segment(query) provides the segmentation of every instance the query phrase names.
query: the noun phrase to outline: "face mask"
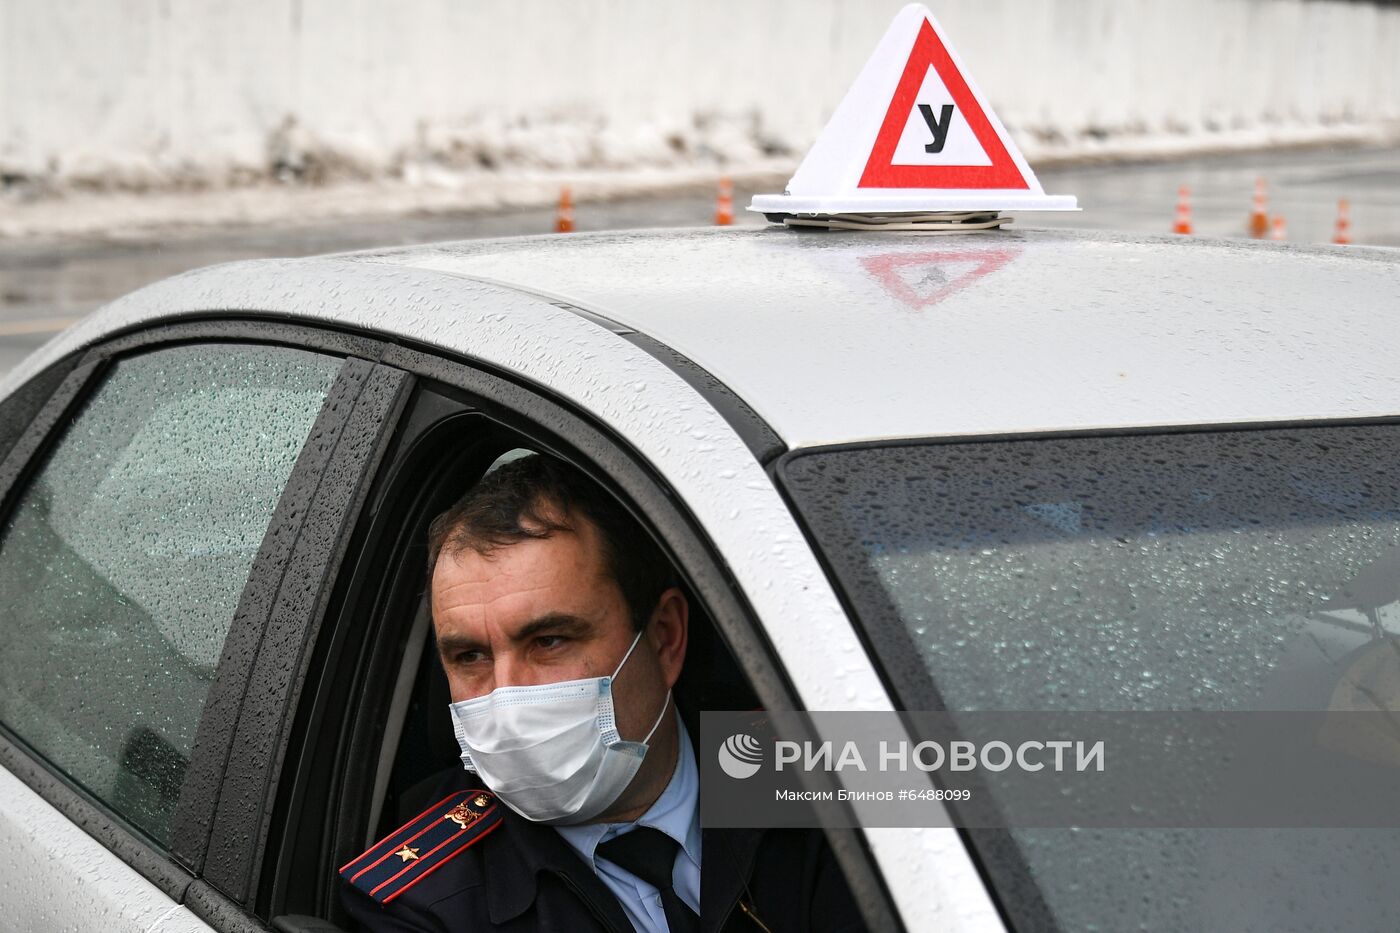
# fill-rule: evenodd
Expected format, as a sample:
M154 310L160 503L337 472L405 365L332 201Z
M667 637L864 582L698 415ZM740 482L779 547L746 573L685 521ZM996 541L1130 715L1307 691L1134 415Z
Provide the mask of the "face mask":
M478 774L488 787L518 814L536 823L571 825L590 821L612 805L631 782L645 757L648 742L669 706L669 696L647 736L640 742L622 741L616 726L611 685L641 638L640 631L612 676L530 686L502 687L482 696L450 705L465 768Z

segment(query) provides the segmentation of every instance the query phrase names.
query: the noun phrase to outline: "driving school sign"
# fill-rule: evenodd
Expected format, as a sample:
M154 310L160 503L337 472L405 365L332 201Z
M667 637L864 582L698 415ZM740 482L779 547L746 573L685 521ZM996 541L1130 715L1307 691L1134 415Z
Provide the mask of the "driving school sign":
M1078 210L1074 196L1046 196L1035 175L927 8L913 3L898 14L782 193L756 195L749 208L766 214L813 215L1024 210Z

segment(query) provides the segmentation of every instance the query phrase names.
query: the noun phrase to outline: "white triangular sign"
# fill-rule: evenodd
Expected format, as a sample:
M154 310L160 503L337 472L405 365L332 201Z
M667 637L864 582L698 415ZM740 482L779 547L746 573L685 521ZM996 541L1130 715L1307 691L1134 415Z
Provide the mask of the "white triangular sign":
M755 195L749 209L769 214L827 214L947 211L1078 210L1074 196L1047 196L1020 152L964 68L926 7L912 3L898 13L882 40L781 195Z

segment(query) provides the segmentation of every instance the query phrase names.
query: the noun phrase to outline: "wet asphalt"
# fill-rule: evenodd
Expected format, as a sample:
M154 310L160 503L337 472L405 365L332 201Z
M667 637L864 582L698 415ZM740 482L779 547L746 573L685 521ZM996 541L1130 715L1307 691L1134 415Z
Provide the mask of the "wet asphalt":
M1351 236L1354 243L1400 247L1400 147L1235 153L1149 163L1088 165L1039 171L1046 193L1077 195L1083 212L1018 218L1021 225L1066 226L1162 233L1171 231L1179 186L1190 186L1195 233L1212 236L1245 236L1256 177L1268 180L1271 212L1285 217L1290 242L1329 242L1333 237L1339 198L1351 201ZM552 229L553 209L537 208L487 213L403 217L180 232L133 239L0 240L0 372L5 372L68 324L102 304L143 285L186 270L224 261L274 256L293 257L346 250L457 239L546 233ZM709 193L685 193L577 206L576 225L579 231L711 224L715 206ZM740 210L737 223L761 224L763 219ZM754 191L737 189L735 203L742 208Z

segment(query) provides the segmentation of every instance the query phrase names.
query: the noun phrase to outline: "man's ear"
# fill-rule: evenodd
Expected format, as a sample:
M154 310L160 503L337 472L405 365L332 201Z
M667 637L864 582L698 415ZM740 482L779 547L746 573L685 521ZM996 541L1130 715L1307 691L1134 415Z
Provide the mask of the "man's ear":
M680 587L671 587L662 593L648 625L648 639L656 653L668 686L673 688L683 668L688 640L688 602Z

